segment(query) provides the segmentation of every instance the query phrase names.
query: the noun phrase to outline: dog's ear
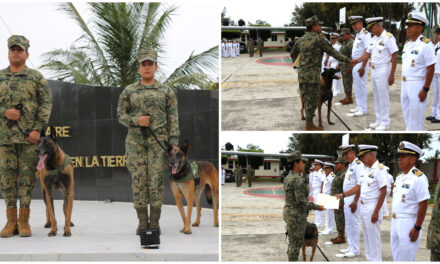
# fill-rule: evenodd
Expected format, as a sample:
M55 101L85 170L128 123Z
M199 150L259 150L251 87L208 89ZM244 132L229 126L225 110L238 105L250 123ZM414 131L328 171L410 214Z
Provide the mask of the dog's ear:
M173 148L173 146L167 142L165 142L167 150L167 155L170 153Z
M188 140L185 139L184 143L183 144L180 148L185 155L189 152L189 148L190 148Z
M57 137L56 139L56 132L54 127L52 125L50 128L50 136L54 142L55 140L56 142Z

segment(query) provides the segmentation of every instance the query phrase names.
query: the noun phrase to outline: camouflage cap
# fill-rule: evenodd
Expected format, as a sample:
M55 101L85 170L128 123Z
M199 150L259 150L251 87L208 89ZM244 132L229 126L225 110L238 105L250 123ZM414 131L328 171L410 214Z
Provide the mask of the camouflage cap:
M342 163L346 164L347 163L345 159L342 157L340 157L334 162L335 164Z
M289 163L290 162L294 161L303 160L305 162L306 162L309 160L301 156L301 153L298 151L296 151L288 155L287 159Z
M323 22L321 21L319 21L318 17L315 15L305 20L306 26L312 26L317 24L321 24L322 26Z
M141 63L146 60L151 60L149 61L157 62L157 53L154 49L150 48L146 49L144 49L139 51L137 55L138 62Z
M29 40L24 37L25 36L16 35L12 35L8 40L8 48L10 48L15 45L16 45L23 49L24 50L26 50L30 47Z
M350 29L346 28L341 28L341 30L340 34L342 35L346 34L350 34Z

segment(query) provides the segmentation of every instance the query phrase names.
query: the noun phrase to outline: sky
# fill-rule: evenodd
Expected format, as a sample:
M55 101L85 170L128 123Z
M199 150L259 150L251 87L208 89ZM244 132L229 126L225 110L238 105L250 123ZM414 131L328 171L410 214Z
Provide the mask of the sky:
M221 133L220 140L221 148L223 148L226 143L229 142L234 145L235 150L237 150L237 146L245 147L249 144L253 144L258 146L263 149L265 153L277 153L288 148L289 138L292 134L292 132L278 131L273 132L271 131L242 132L234 131L224 131ZM434 156L436 150L440 150L440 142L438 141L439 133L434 133L433 138L431 145L432 150L423 150L424 154L421 159Z
M81 31L74 21L62 12L57 10L57 3L46 3L20 2L16 3L0 2L0 69L6 68L9 64L7 57L7 40L11 34L24 35L30 40L30 44L28 66L35 69L42 65L41 54L58 48L67 49L80 37ZM173 18L165 38L166 57L159 62L162 70L166 76L170 74L188 58L193 50L197 54L207 50L217 45L220 38L219 24L221 8L218 3L210 1L175 3L178 8L176 14ZM84 3L74 3L82 16L88 21L87 11ZM41 71L49 79L49 73Z

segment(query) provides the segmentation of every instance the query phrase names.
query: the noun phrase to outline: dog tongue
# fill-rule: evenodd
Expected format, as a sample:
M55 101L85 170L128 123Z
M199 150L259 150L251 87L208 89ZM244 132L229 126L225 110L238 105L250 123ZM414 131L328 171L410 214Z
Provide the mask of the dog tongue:
M37 170L40 171L45 167L45 164L44 163L46 159L47 155L48 154L43 154L45 155L41 155L37 166Z
M172 174L176 174L177 170L177 166L172 166Z

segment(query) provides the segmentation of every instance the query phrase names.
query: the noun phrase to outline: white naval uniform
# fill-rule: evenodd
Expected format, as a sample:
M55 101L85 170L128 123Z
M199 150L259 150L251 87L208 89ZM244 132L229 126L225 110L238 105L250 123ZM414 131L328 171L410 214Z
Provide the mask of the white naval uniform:
M325 212L325 223L326 229L325 227L324 233L328 233L329 234L333 233L335 226L335 218L334 209L326 209ZM335 177L335 173L331 172L326 177L323 183L324 183L323 188L323 194L329 194L330 196L332 183Z
M387 192L386 197L383 204L383 215L385 216L389 216L389 211L387 203L388 203L388 198L390 197L391 189L392 185L394 184L394 180L392 175L388 173L388 177Z
M342 90L342 79L333 79L332 88L333 92L333 96L336 96L340 94ZM335 69L338 67L338 60L330 56L329 61L329 67ZM331 46L333 47L333 48L339 52L341 45L339 42L337 42ZM341 77L341 73L339 72L334 75Z
M393 201L392 206L393 216L391 224L391 235L390 233L392 253L394 261L415 261L417 252L422 234L422 230L420 230L418 240L411 243L409 235L416 222L419 207L419 203L429 199L430 197L428 186L429 186L427 177L419 170L414 167L406 174L400 174L396 179L393 192Z
M229 41L226 45L226 50L227 52L226 57L231 57L232 49L232 45Z
M221 56L223 59L226 55L226 48L225 43L222 42L221 45Z
M224 185L225 183L225 170L221 170L221 184Z
M318 195L321 191L321 185L325 178L325 173L323 169L322 168L317 171L315 171L312 179L308 179L310 180L312 184L310 186L314 201L315 205L316 204ZM321 211L315 210L315 224L319 227L323 226L323 212Z
M240 45L237 41L237 43L235 43L236 55L237 56L241 55L240 54Z
M364 239L365 250L365 254L367 261L382 261L382 247L380 235L380 227L383 217L383 211L381 207L378 216L378 221L374 225L371 221L372 215L377 205L378 199L380 195L380 189L387 185L388 180L387 175L387 171L382 164L377 161L370 167L365 167L365 169L358 181L358 185L360 185L361 189L360 201L361 205L361 216Z
M329 62L328 61L327 66L324 65L326 64L324 64L327 57L328 56L327 53L324 52L323 55L321 69L321 73L323 73L325 68L329 68L328 65Z
M235 43L231 43L230 45L231 47L231 56L232 58L236 57L236 52Z
M351 252L356 255L360 254L360 227L359 220L360 212L359 201L355 213L351 212L350 204L353 202L355 195L347 197L344 198L344 210L345 224L347 240L348 245ZM344 192L352 188L357 185L358 180L362 174L364 169L364 164L360 160L356 158L353 162L349 164L345 176L343 184L343 190Z
M358 72L362 65L362 62L355 65L352 71L354 91L355 95L355 99L357 106L358 110L363 113L367 113L367 98L368 94L367 87L367 82L369 67L368 61L365 67L365 71L363 76L361 78ZM352 57L354 60L357 59L363 55L368 47L371 37L370 33L367 30L363 29L358 33L357 32L355 39L353 43L352 53Z
M435 55L434 46L429 39L422 36L419 36L416 41L407 41L403 48L402 59L402 71L401 94L401 105L407 131L419 131L423 130L425 119L425 113L428 102L428 96L424 102L420 102L418 95L423 88L426 80L427 67L436 63L437 61Z
M390 114L389 91L388 80L391 69L391 65L390 63L392 54L398 51L395 38L392 34L385 31L384 29L380 36L373 36L370 41L369 45L366 52L371 53L371 76L373 91L375 105L376 123L389 129L390 121Z
M438 42L435 46L435 56L436 58L435 71L431 85L431 86L433 93L432 112L431 116L435 117L438 120L440 120L440 42Z

